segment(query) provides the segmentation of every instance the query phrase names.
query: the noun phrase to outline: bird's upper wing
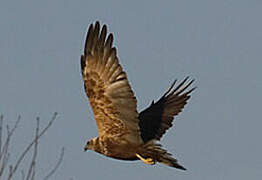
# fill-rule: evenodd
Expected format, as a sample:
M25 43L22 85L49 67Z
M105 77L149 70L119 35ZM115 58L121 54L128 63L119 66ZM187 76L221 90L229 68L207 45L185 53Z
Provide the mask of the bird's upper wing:
M151 105L146 109L139 113L139 123L141 134L141 136L144 142L148 142L149 140L154 139L160 140L160 139L166 131L167 130L172 126L172 122L174 118L175 115L178 115L186 104L188 99L190 98L190 93L196 88L193 88L186 92L185 91L193 82L195 80L191 80L189 83L185 84L188 79L188 77L176 87L177 88L173 88L176 82L175 80L174 82L165 94L155 103L154 104L154 100Z
M84 53L81 57L81 67L85 90L93 110L97 125L98 126L99 136L120 136L131 132L140 137L140 132L138 122L137 102L133 92L128 82L126 73L122 69L119 63L117 55L116 48L112 47L113 39L113 35L110 33L107 37L107 29L104 24L100 33L100 26L98 22L94 25L96 26L90 25L86 39Z

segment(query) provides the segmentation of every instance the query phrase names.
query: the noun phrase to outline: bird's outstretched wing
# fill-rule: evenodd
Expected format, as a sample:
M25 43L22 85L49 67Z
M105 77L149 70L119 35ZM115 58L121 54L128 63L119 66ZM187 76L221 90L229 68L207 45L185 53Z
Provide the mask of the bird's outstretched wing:
M99 136L120 136L131 132L140 137L138 121L137 102L133 92L128 82L126 73L122 69L119 63L117 55L116 48L112 47L113 39L113 35L110 33L107 37L107 29L105 24L100 33L100 25L97 21L95 25L96 26L90 25L86 39L84 53L81 58L81 67L85 90L90 102L98 126Z
M144 142L147 142L152 139L156 139L159 140L172 125L172 121L173 121L175 115L178 115L186 104L188 99L190 98L190 93L196 88L193 88L186 92L185 91L193 82L195 80L191 80L188 84L187 82L188 78L187 76L175 89L174 86L177 80L175 80L171 86L163 96L155 103L154 104L154 100L151 105L146 109L139 113L139 123L141 134L141 136Z

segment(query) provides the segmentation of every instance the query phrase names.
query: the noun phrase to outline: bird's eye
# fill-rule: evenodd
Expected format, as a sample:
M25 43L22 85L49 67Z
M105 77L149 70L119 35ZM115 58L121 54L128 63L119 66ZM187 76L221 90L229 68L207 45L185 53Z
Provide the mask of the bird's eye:
M90 143L90 141L88 141L87 144L88 146Z

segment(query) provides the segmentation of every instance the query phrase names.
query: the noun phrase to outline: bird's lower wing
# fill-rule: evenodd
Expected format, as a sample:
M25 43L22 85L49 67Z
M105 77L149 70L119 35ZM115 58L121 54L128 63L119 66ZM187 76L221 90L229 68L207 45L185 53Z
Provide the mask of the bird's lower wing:
M159 140L172 125L172 124L174 117L180 113L186 104L188 99L190 98L190 93L196 88L193 88L187 91L186 90L193 82L194 80L187 82L188 78L187 76L178 86L174 88L174 86L176 81L174 82L168 90L156 103L152 102L152 104L146 109L139 113L139 124L141 131L141 135L144 142L147 142L151 140L151 139L155 139Z

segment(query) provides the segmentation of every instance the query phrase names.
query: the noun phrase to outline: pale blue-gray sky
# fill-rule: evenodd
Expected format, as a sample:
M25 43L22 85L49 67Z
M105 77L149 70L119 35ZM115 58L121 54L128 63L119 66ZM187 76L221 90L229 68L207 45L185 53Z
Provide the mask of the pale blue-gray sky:
M178 179L183 180L260 179L262 175L261 139L262 63L262 0L228 0L212 1L208 0L146 1L135 0L131 1L47 0L38 1L34 0L2 0L0 4L0 113L4 113L6 122L12 125L19 113L22 117L22 121L14 137L15 141L11 145L12 152L17 157L34 133L35 117L40 115L42 128L56 110L59 114L58 119L41 141L37 167L39 180L55 163L62 146L66 148L63 164L53 179L124 179ZM156 99L164 92L175 78L182 79L188 75L196 79L197 88L182 114L177 118L174 126L163 139L163 145L169 149L188 170L184 172L161 165L151 166L145 165L141 162L127 162L110 159L92 152L82 152L87 139L97 135L96 125L84 91L80 71L79 59L82 52L87 26L97 20L108 25L109 31L113 32L120 61L128 75L131 84L138 99L138 109L141 110L149 104L151 100Z

